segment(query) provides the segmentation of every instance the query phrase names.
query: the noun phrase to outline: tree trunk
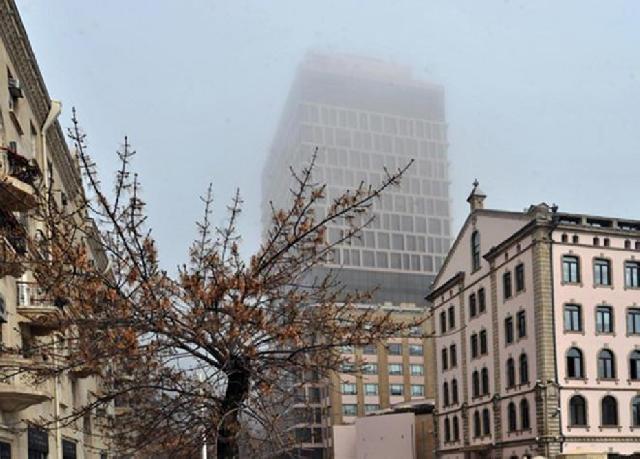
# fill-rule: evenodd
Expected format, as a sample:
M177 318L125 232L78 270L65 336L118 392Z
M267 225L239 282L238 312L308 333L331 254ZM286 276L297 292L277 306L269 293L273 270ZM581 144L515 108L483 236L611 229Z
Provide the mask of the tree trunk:
M242 359L232 359L227 372L228 383L222 407L221 416L217 433L217 459L238 459L240 456L238 438L240 427L239 417L243 402L248 397L250 379L250 375L248 370Z

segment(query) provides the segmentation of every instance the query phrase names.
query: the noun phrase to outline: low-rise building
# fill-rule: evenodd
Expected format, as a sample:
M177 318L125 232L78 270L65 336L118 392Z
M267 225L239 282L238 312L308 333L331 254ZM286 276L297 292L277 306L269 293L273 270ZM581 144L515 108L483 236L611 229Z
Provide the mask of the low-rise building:
M435 457L433 423L433 400L422 399L396 404L386 409L369 413L365 416L357 418L354 424L333 426L334 449L334 459L387 459L393 457L407 459L430 459Z
M436 424L439 456L450 458L489 457L555 457L560 454L589 453L631 454L640 450L640 222L625 219L563 213L554 206L539 204L521 212L484 209L485 196L476 184L468 199L471 210L434 282L431 294L437 368Z

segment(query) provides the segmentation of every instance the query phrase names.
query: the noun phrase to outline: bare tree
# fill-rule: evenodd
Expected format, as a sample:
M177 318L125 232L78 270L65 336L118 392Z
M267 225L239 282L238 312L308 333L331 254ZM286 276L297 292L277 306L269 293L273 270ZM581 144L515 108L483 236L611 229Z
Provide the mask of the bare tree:
M172 457L193 457L205 441L215 444L218 458L238 457L240 433L251 434L243 425L259 426L271 438L286 442L286 435L277 429L282 413L272 407L292 396L292 388L305 372L338 370L342 361L337 347L375 343L420 323L398 323L380 308L359 306L370 298L367 292L347 292L330 274L314 278L312 269L328 260L335 246L357 236L370 221L368 210L384 190L395 185L409 165L388 173L382 182L372 187L363 183L329 202L323 216L316 215L317 204L327 201L325 186L312 181L316 153L302 171L292 171L291 206L285 209L272 208L270 227L260 248L247 260L241 256L237 224L243 204L238 192L230 203L224 226L212 224L212 192L210 186L203 198L203 213L186 262L172 275L160 267L156 244L148 224L139 180L131 165L134 153L126 138L119 155L119 165L113 190L104 191L74 113L71 134L87 192L67 209L44 197L38 216L46 229L37 244L39 256L30 260L30 268L42 288L63 307L60 315L42 321L55 321L65 342L47 351L59 364L19 370L32 372L35 378L47 378L69 370L80 376L95 375L101 382L89 405L80 407L61 422L73 422L89 409L110 413L114 404L117 416L104 415L104 429L113 434L112 441L130 452L155 455L161 451ZM337 220L346 226L339 241L327 241L326 225ZM110 265L97 261L97 254L105 254Z

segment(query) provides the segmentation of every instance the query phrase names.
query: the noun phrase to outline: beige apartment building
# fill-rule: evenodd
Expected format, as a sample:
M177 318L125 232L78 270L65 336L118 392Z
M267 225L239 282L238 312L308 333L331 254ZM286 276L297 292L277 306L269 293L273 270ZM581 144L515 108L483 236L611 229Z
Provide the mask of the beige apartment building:
M476 185L468 199L471 210L429 294L432 305L437 373L436 427L438 434L437 452L440 457L453 458L489 457L493 458L556 457L607 457L640 453L640 222L624 219L564 213L543 203L521 212L484 209L485 196Z
M447 130L443 87L414 78L409 68L376 59L350 55L312 52L305 57L294 78L262 176L263 214L264 227L270 223L271 203L278 209L290 206L290 167L299 170L308 163L317 148L316 166L312 174L315 181L326 184L327 198L314 209L317 215L323 216L332 199L363 183L375 185L383 181L385 168L395 170L415 160L398 186L387 190L372 206L371 213L374 219L359 238L336 246L331 260L311 274L321 276L330 271L348 291L374 291L369 306L391 310L398 319L423 315L426 307L424 286L430 284L442 264L450 243L450 221ZM342 349L349 362L339 374L330 375L308 386L300 407L309 406L312 414L301 416L291 428L298 443L297 457L309 458L334 457L332 427L355 422L358 416L401 402L433 397L434 386L428 378L433 374L429 369L432 359L431 342L422 331L415 330L388 342L362 349ZM328 237L331 242L339 241L347 227L337 220L328 226Z
M35 237L40 229L32 217L35 204L35 187L51 187L58 205L71 205L82 190L80 176L68 149L62 130L56 119L60 111L60 105L50 99L14 0L0 0L0 338L0 364L3 368L0 383L0 459L19 458L107 458L108 451L100 435L93 415L89 415L73 426L46 431L30 425L28 421L54 414L67 415L76 407L86 403L90 390L95 390L97 381L82 374L68 374L39 386L34 385L21 375L8 376L10 366L55 365L50 357L38 350L38 344L46 340L54 340L58 330L38 325L36 318L49 314L58 314L62 306L44 294L33 281L31 274L20 261L32 249L26 242L28 237ZM94 250L93 255L96 263L105 264L105 257ZM7 352L8 348L21 348L21 356Z

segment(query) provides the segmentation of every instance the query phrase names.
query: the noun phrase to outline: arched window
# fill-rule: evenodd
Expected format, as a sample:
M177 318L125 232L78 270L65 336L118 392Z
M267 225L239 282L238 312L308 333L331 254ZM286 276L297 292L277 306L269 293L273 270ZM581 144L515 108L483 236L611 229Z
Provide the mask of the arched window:
M449 418L445 418L444 423L444 428L445 432L444 439L445 437L445 442L450 442L451 440L451 433L450 422Z
M477 410L474 412L473 419L473 427L474 437L477 437L476 438L481 436L481 425L480 414Z
M472 232L471 239L471 250L472 268L474 271L480 268L480 235L477 230Z
M480 393L480 387L479 374L477 370L474 370L472 374L472 397L479 397Z
M451 387L452 403L454 404L458 404L459 400L458 395L458 388L457 379L453 379L451 383Z
M510 402L508 406L508 428L510 432L513 432L517 430L516 407L514 403Z
M618 426L618 414L617 403L616 399L612 396L604 396L601 402L601 421L603 426Z
M569 402L569 412L570 417L569 421L572 426L586 426L586 403L585 398L579 395L574 395Z
M449 405L449 387L448 382L444 382L443 385L443 404L445 407Z
M481 370L482 390L482 395L486 395L489 394L489 375L488 370L486 367Z
M640 351L635 350L631 352L629 359L629 363L630 379L633 380L640 380Z
M522 399L520 403L520 413L521 425L521 429L525 430L530 428L529 405L528 400L526 399Z
M602 349L598 355L598 377L602 379L612 379L616 377L614 356L613 352L608 349Z
M635 426L640 426L640 396L637 396L632 399L631 406L631 415L632 425Z
M482 413L483 431L483 435L490 435L490 414L489 409L485 408Z
M459 428L459 423L458 418L459 417L455 416L453 418L453 440L458 442L460 433Z
M514 387L516 383L515 370L515 364L513 358L509 358L506 363L507 386L507 388L509 388Z
M569 349L567 353L566 359L567 363L567 370L566 368L568 378L584 378L584 368L582 352L579 348L574 347Z
M529 381L528 366L528 362L527 355L523 353L524 354L521 354L519 359L520 371L520 383L523 384L528 383Z

